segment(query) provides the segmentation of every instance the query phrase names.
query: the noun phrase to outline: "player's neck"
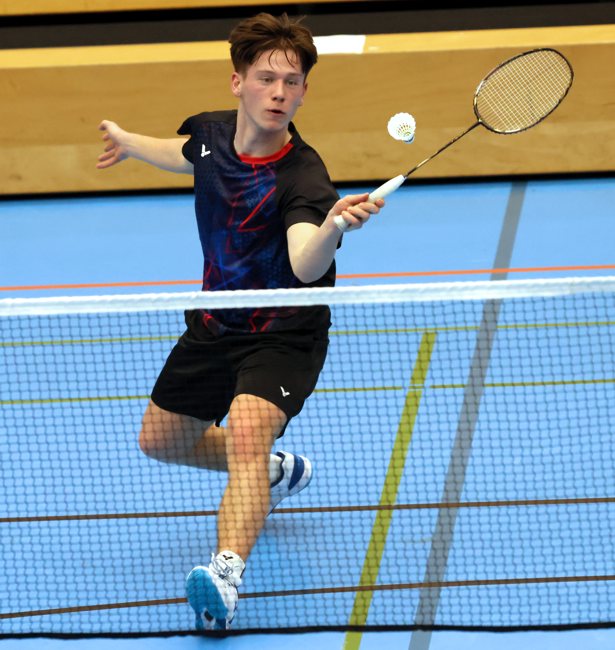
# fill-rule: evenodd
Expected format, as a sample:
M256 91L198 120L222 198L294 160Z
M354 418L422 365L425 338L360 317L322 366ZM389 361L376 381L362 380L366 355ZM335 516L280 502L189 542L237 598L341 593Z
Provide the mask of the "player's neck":
M281 150L291 139L291 135L288 129L274 132L264 132L249 125L238 123L234 141L234 145L236 152L240 155L248 156L257 158L270 156Z

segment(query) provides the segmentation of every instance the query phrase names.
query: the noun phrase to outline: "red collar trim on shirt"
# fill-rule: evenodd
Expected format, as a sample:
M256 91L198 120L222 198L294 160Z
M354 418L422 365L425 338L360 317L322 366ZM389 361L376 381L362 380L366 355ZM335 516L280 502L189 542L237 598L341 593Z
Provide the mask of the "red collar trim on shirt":
M238 154L239 158L243 163L252 164L265 164L275 162L282 158L293 148L293 144L289 141L284 147L277 152L269 156L265 157L254 157Z

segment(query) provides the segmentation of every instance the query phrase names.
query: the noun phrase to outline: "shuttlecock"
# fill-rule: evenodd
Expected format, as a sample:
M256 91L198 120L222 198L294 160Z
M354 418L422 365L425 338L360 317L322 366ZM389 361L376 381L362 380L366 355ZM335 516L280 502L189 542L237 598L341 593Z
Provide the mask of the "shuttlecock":
M413 142L416 128L416 122L413 116L408 113L397 113L390 118L387 126L389 134L395 139L408 144Z

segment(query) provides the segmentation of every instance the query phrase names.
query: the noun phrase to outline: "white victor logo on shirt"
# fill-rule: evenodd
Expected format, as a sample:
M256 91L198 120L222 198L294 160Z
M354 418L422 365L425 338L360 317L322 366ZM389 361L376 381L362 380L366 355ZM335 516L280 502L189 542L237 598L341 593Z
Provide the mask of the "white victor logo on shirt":
M212 153L209 149L208 151L207 148L205 144L202 145L201 153L201 157L204 157Z

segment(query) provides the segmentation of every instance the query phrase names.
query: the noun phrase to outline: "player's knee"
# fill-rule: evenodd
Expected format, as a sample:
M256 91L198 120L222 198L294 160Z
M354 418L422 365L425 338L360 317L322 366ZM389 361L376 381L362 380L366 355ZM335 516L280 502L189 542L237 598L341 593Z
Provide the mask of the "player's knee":
M139 439L138 440L140 451L144 454L149 457L156 458L159 452L159 446L156 441L149 433L142 429L139 435Z
M154 460L168 462L173 460L174 456L172 447L161 433L145 427L140 432L138 441L141 452Z

